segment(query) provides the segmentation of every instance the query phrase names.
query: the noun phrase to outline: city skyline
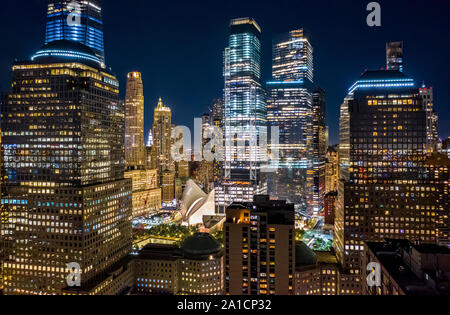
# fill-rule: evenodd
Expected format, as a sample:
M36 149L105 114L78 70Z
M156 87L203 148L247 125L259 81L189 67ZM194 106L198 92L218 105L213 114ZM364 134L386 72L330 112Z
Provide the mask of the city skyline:
M450 51L450 46L447 42L438 40L438 34L431 31L436 25L443 28L450 24L443 13L448 5L442 1L434 0L432 5L424 6L418 3L403 5L401 0L394 4L382 1L382 27L369 28L365 23L366 13L364 0L358 3L347 1L337 4L330 1L325 5L304 2L282 1L276 5L269 1L258 2L258 6L252 1L247 1L237 6L230 2L223 3L223 10L214 10L209 3L200 2L186 6L180 3L179 9L168 9L165 4L144 4L133 1L123 8L117 2L109 1L104 3L105 27L108 31L105 35L106 61L120 81L120 97L125 99L126 73L133 71L141 71L145 85L145 133L151 128L153 109L161 96L174 113L174 124L192 126L194 117L201 117L215 97L222 97L223 89L221 62L223 50L226 46L227 26L230 19L241 16L250 16L256 19L262 28L262 82L270 81L271 71L271 41L279 34L301 27L309 32L315 51L315 77L327 93L327 122L330 128L330 144L338 143L338 126L339 106L349 87L359 76L364 69L376 70L385 67L384 52L386 42L399 40L404 42L405 65L404 72L417 80L418 84L424 83L435 88L436 107L441 123L450 117L450 109L444 105L450 101L450 92L445 89L445 78L448 68L443 59ZM28 13L39 11L45 13L45 1L30 1L24 20L16 21L5 15L10 10L3 10L0 15L6 26L4 40L9 44L10 50L0 52L0 68L10 72L9 60L27 60L43 44L39 41L45 33L42 27L31 27L37 23L45 24L42 15ZM23 31L18 29L18 23L25 24L26 34L31 34L30 39L22 43L17 40ZM189 34L196 34L172 40L176 36L179 23L186 27ZM450 127L442 123L439 127L439 136L444 139L450 135ZM8 75L0 78L0 90L8 90ZM334 27L327 27L315 20L314 16L320 16ZM418 33L429 42L425 46L415 39ZM197 42L205 44L206 51L195 49ZM133 16L133 20L124 25L123 16ZM7 3L5 7L15 11L16 3ZM146 12L159 12L147 20ZM118 37L124 44L113 46ZM275 12L270 17L265 13L271 10ZM410 19L409 16L420 16L420 19ZM202 20L211 27L202 27ZM137 27L140 31L136 33L131 29ZM301 6L302 10L292 10ZM124 62L125 58L134 62ZM19 36L11 36L17 32ZM433 53L439 49L439 54Z
M232 1L180 4L166 17L165 5L132 0L128 3L99 0L41 0L48 8L31 10L45 19L28 19L29 9L19 18L34 29L46 26L37 45L30 31L20 43L8 42L25 56L29 45L36 44L29 56L11 58L3 74L9 77L9 88L0 81L0 200L0 295L209 295L224 296L263 296L270 305L274 295L450 295L450 208L448 203L450 152L448 113L446 94L447 41L437 41L435 23L426 37L416 29L432 11L388 5L383 1L361 5L361 28L357 32L350 19L357 5L329 0L320 6L301 0L258 1L248 0L238 5ZM164 19L153 29L153 19L141 20L142 11L159 8ZM342 9L346 10L345 21L332 28ZM0 65L9 56L5 49L0 52ZM440 14L433 12L433 22L438 23ZM220 37L220 58L215 57ZM409 22L401 24L406 13ZM187 298L181 308L188 309Z

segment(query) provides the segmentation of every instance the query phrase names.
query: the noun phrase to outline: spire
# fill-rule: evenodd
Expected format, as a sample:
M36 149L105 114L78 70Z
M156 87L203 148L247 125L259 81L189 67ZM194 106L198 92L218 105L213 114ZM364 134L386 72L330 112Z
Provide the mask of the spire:
M157 109L162 109L164 106L162 100L162 98L159 98L159 100L158 104Z

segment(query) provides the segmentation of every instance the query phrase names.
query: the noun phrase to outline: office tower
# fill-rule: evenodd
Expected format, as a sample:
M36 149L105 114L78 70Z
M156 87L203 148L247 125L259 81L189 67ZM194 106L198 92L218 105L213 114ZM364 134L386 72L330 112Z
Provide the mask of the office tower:
M216 126L222 128L223 126L223 101L220 97L219 99L214 99L211 106L210 115L212 119L213 126Z
M204 113L202 116L202 124L201 128L202 136L201 135L202 143L202 157L203 155L203 150L205 145L210 141L211 141L213 133L212 132L213 123L212 120L212 116L208 113Z
M325 92L321 87L316 87L313 92L313 196L312 200L313 204L313 212L317 213L321 211L324 205L325 185L325 172L326 154L328 146L326 119L326 103Z
M261 30L257 22L249 17L231 20L230 27L229 46L225 51L225 65L224 69L225 85L224 110L224 136L225 140L224 173L223 179L216 188L217 204L223 208L235 201L251 201L254 195L265 190L265 186L261 180L260 168L262 160L266 154L266 145L260 145L267 137L266 118L267 114L263 90L260 83L261 73L260 69L261 57Z
M313 195L314 173L313 166L313 126L314 122L313 105L313 49L302 28L279 36L273 43L272 81L267 82L268 98L268 121L270 126L279 126L279 138L278 143L272 141L270 147L271 151L279 151L279 157L274 160L276 172L268 174L268 191L273 198L285 199L300 206L300 210L314 212ZM315 99L317 107L324 106L324 96L317 91Z
M100 60L103 65L104 63L103 19L102 16L102 0L75 1L71 0L48 0L46 31L45 44L63 40L75 41L89 47L94 52L94 56L88 57ZM75 9L80 9L81 13L79 17L76 13ZM81 52L74 50L72 53L76 54ZM69 16L72 12L73 16ZM70 25L67 21L71 21Z
M132 182L132 216L135 217L147 215L160 209L162 202L161 200L162 194L161 188L159 186L159 177L156 169L137 169L135 170L129 170L125 172L125 178L130 178Z
M427 122L427 134L428 140L433 150L436 150L439 139L438 134L438 115L434 109L434 105L433 88L431 87L427 88L424 84L419 90L419 92L422 97L428 115Z
M396 70L402 72L403 72L403 42L388 42L386 45L386 70Z
M169 107L164 106L161 98L160 98L157 106L154 110L153 139L153 145L152 150L154 150L154 155L157 168L160 176L162 176L163 172L167 170L174 171L174 166L171 151L172 138L171 137L172 128L171 117L171 111Z
M297 242L295 248L295 295L339 295L339 265L335 256L335 255L330 252L313 252L308 246L302 242Z
M223 272L223 249L217 241L211 235L204 233L198 233L188 238L179 248L177 245L171 245L149 244L141 250L135 261L135 275L136 282L135 293L139 295L162 294L189 295L219 295L223 294L224 281Z
M143 85L141 73L137 72L130 72L127 76L126 98L125 105L125 144L126 166L130 168L143 167L146 163L144 140L144 104Z
M423 296L448 296L450 293L450 281L448 277L450 270L450 249L432 244L415 244L405 240L396 240L390 239L383 242L371 242L367 243L364 257L366 264L373 263L379 263L382 281L379 286L369 286L368 282L364 283L364 295L400 295ZM367 275L365 272L364 276L366 279Z
M119 83L114 75L104 69L90 48L74 41L65 40L48 43L43 49L76 52L51 55L35 55L32 61L15 62L12 68L12 90L2 95L1 120L3 155L2 167L4 190L2 202L9 209L9 220L0 233L10 245L4 267L5 294L59 294L71 291L80 294L104 293L113 287L121 290L121 284L116 282L127 268L117 271L115 281L108 278L111 270L121 263L130 252L132 239L131 218L131 182L124 178L124 119L125 109L119 99ZM67 281L70 263L78 263L81 269L81 287L71 287Z
M327 151L326 155L325 190L325 194L334 191L338 191L339 169L339 153L338 155L339 148L339 144L334 146L330 146Z
M167 170L164 170L162 174L162 180L161 184L162 192L162 202L165 204L170 204L175 198L175 173L171 171Z
M425 159L425 168L426 166L429 182L429 187L426 189L431 191L431 197L432 201L436 207L436 212L437 225L436 230L437 244L445 247L450 248L450 209L448 193L449 195L449 175L450 159L447 155L439 153L434 153Z
M293 284L295 258L294 219L294 204L288 204L284 201L271 201L268 196L254 196L254 203L235 202L226 209L226 220L224 224L225 242L225 293L231 295L290 295L294 293Z
M413 80L396 70L382 70L380 71L366 71L351 88L341 108L340 135L340 178L335 223L335 247L339 261L350 276L359 274L366 267L362 265L362 255L364 251L364 242L378 242L388 238L397 239L408 239L414 242L429 243L436 243L436 217L438 210L429 181L424 163L430 145L427 130L429 116L423 99Z
M324 200L324 223L327 224L334 225L335 211L336 202L337 198L337 191L330 191L325 195Z
M175 162L176 170L176 177L183 180L184 182L185 183L190 176L190 168L189 161L181 160L182 161Z

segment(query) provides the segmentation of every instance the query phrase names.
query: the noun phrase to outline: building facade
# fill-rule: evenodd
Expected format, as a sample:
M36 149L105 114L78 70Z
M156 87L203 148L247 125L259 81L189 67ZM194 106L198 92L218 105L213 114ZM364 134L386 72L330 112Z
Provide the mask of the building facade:
M150 170L143 169L141 170L130 170L125 172L125 178L130 178L132 182L132 213L133 217L143 216L159 210L161 207L162 202L161 198L162 194L161 189L159 186L159 177L156 169Z
M271 201L268 196L254 196L254 203L235 203L229 206L226 211L226 220L224 224L225 242L225 294L230 295L292 295L294 291L295 246L294 231L294 204L288 204L284 201Z
M396 70L381 70L379 71L366 71L351 88L341 108L340 130L340 178L335 223L335 247L338 259L349 278L356 280L363 268L364 241L380 242L387 238L406 239L421 243L436 243L436 217L438 210L429 181L424 162L430 151L428 113L423 99L413 80ZM355 283L355 287L361 284Z
M211 235L204 233L199 233L187 239L180 247L173 245L148 245L143 249L135 260L135 276L136 282L135 293L139 295L166 294L185 295L222 295L224 285L223 268L223 250L219 244Z
M126 97L125 104L125 146L126 166L129 168L144 167L146 164L146 153L144 143L144 101L142 75L138 72L132 72L127 75Z
M232 19L230 26L229 46L225 50L225 56L224 75L225 79L223 119L225 144L223 169L224 169L223 177L216 187L217 204L223 208L235 201L251 201L254 195L265 190L265 186L261 179L260 169L262 160L266 154L266 148L261 144L263 138L267 139L267 117L264 93L260 82L261 74L260 64L261 60L261 30L256 21L250 18Z
M325 194L326 194L332 191L337 191L339 179L339 144L328 148L326 155L325 176Z
M93 50L95 57L104 62L103 18L102 15L102 0L77 1L67 0L48 0L45 44L57 41L66 40L78 42L88 47ZM73 14L70 18L69 16L72 13L76 13L79 9L80 15ZM66 22L70 20L71 24ZM73 51L75 54L77 51Z
M124 260L131 250L131 181L124 178L124 119L125 109L119 99L118 82L114 75L105 69L93 50L77 41L64 40L48 42L40 51L54 51L46 55L38 53L33 56L33 60L13 63L12 72L12 90L2 95L1 120L3 155L2 167L4 194L1 202L8 207L8 219L1 232L3 239L8 243L4 271L5 294L61 294L68 285L67 279L72 270L69 264L76 263L80 268L80 291L100 285L109 271ZM50 8L55 1L50 1Z
M154 158L157 169L162 180L163 172L167 170L174 172L175 170L171 152L172 140L171 133L172 135L171 109L163 104L162 99L159 99L158 104L154 111L153 138L153 144L152 149L154 152Z
M270 147L271 151L278 152L278 158L274 158L272 163L273 172L268 174L268 191L272 197L289 201L299 206L301 210L313 212L318 206L314 206L314 201L319 202L319 180L317 175L317 190L314 188L315 178L319 171L320 164L317 159L317 174L314 170L314 119L313 104L314 100L319 112L323 100L318 93L313 99L314 88L313 83L313 49L303 29L298 29L282 35L273 42L272 81L267 82L268 98L268 121L270 126L279 128L279 140L274 142L277 135L273 135ZM316 128L317 135L317 141L319 132Z

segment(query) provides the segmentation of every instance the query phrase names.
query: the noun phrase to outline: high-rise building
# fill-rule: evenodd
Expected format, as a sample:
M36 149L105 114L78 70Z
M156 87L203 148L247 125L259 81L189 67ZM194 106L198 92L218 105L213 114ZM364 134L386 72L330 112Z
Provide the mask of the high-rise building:
M102 6L102 0L88 0L84 1L76 0L48 0L46 31L45 44L63 40L75 41L89 47L94 52L94 56L89 56L90 58L99 59L104 65L104 50L103 29ZM46 54L58 54L57 50L48 50L40 50L37 55ZM66 51L60 50L59 53L83 54L78 50ZM71 21L70 25L67 21ZM62 48L59 44L58 48Z
M267 153L265 145L260 145L267 137L266 114L266 106L264 92L260 83L261 73L260 65L261 61L261 30L257 22L249 17L231 20L230 27L229 45L225 52L225 65L224 69L225 85L224 110L224 136L225 140L224 169L223 179L216 188L217 205L225 207L235 201L251 201L254 195L265 190L265 186L262 182L260 169L262 159Z
M162 204L162 192L159 186L159 177L156 169L134 169L125 171L125 178L130 178L132 181L132 213L133 217L143 216L159 210Z
M210 111L210 115L212 119L213 126L216 126L222 128L223 126L223 101L220 97L219 99L214 99L212 103L212 106Z
M324 223L327 224L334 225L335 211L336 202L337 196L337 191L331 191L326 194L324 198Z
M4 189L2 204L8 206L8 221L2 227L1 235L10 245L4 262L5 294L60 294L69 288L81 294L102 293L107 289L105 279L118 285L113 288L121 289L122 285L108 278L109 272L116 270L116 280L127 268L116 269L131 251L132 236L131 221L131 181L124 178L124 119L125 109L119 99L118 81L113 74L105 70L92 49L79 42L66 40L49 42L44 48L60 52L67 50L73 52L68 54L36 54L31 61L15 62L12 68L12 90L2 95L1 120L3 155L2 169ZM81 286L71 287L67 279L72 270L71 263L79 264ZM66 1L50 1L49 10L53 8L56 15L63 10L55 5ZM87 6L95 1L83 1Z
M171 135L172 130L171 115L171 109L163 105L162 99L160 98L157 106L154 110L153 139L153 145L152 149L154 152L155 161L159 174L161 178L164 171L169 170L173 172L175 171L171 151L172 140Z
M366 267L361 265L365 241L378 242L387 238L398 239L408 239L415 242L436 243L436 219L438 209L429 180L424 162L429 151L428 122L429 117L427 107L413 80L396 70L381 70L379 71L366 71L351 88L341 108L340 133L340 178L335 223L335 247L339 261L350 276L358 275Z
M146 163L146 158L144 142L144 101L142 75L138 72L132 72L127 74L127 82L125 106L125 146L126 166L130 168L137 167L143 167Z
M403 42L399 41L401 42L388 42L386 45L386 70L396 70L402 72L403 72Z
M234 295L290 295L294 293L293 287L295 262L294 213L294 204L288 204L284 201L271 201L268 196L254 196L254 203L244 203L240 202L234 203L226 209L226 220L224 224L225 242L225 294Z
M433 151L437 149L437 144L439 140L438 133L438 115L434 109L434 105L433 88L431 87L427 88L424 84L419 90L419 92L422 97L428 115L427 122L427 132L428 142L432 147Z
M273 198L284 199L299 205L300 209L313 211L314 190L313 147L313 126L314 122L313 105L313 49L303 29L297 29L280 36L273 42L273 53L272 76L273 81L267 82L268 96L268 118L269 126L279 126L279 141L272 141L270 147L271 151L278 151L278 159L273 160L275 172L268 174L268 191ZM316 106L320 111L320 106L324 106L324 96L317 91L315 102Z
M449 176L450 158L446 155L438 153L434 153L425 160L425 168L426 166L429 182L429 187L426 189L432 192L430 198L434 205L436 211L437 225L436 230L437 244L443 246L450 248L450 207L448 193L449 195Z
M326 104L325 91L319 87L315 87L313 94L313 186L312 209L315 214L321 211L324 205L325 187L326 158L326 154L328 146L328 142L326 120Z
M162 174L161 184L162 194L162 202L166 204L168 204L172 202L175 198L175 173L171 171L167 170L164 170Z
M326 155L325 188L325 194L329 193L329 192L338 190L339 172L339 153L338 155L339 148L339 144L334 146L330 146L327 151Z

